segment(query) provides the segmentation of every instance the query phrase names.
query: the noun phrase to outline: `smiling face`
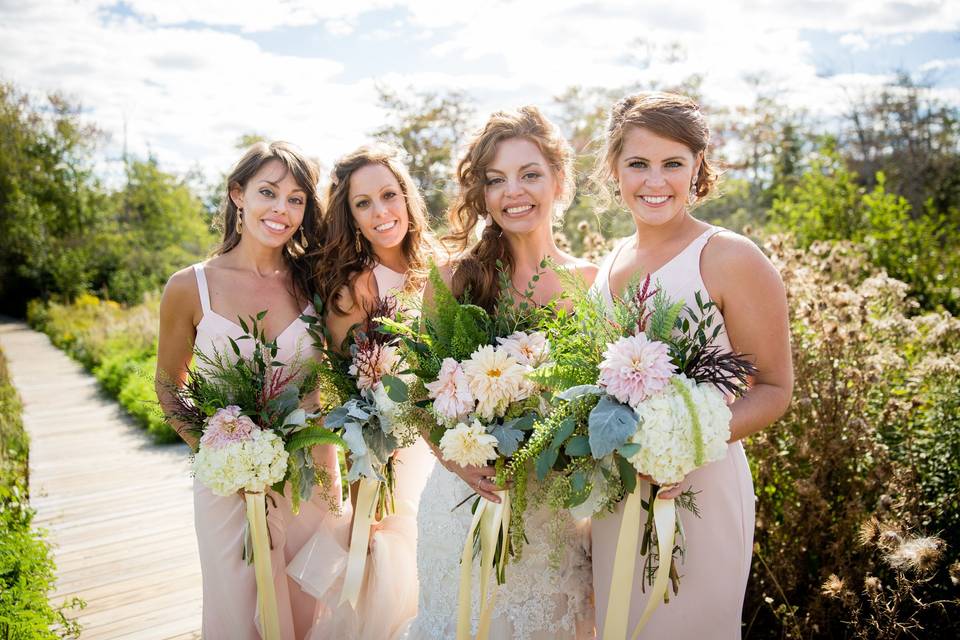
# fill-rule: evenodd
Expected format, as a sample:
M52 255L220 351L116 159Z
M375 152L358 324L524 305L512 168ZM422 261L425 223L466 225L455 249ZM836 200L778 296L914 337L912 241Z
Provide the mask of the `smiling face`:
M562 181L557 179L537 145L529 140L522 138L509 138L498 143L494 159L486 169L486 183L484 193L486 210L504 231L518 234L527 233L542 227L550 228L553 209L560 192Z
M356 227L371 244L375 252L397 248L408 232L409 218L406 201L397 178L391 170L382 164L376 163L366 165L354 171L350 177L348 198L350 208Z
M292 174L281 161L274 159L265 163L247 182L242 188L237 186L231 190L230 196L237 207L243 210L241 243L246 239L251 240L272 248L282 248L300 227L305 214L307 197L306 191L299 185Z
M700 167L700 159L683 143L660 136L645 128L631 126L625 131L623 147L617 159L615 173L622 199L631 211L638 223L654 226L664 224L685 214L691 185Z

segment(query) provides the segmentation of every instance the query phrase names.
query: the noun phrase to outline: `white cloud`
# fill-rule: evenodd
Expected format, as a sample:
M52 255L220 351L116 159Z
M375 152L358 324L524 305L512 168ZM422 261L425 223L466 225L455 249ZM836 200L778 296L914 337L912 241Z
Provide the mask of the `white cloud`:
M50 0L44 3L0 3L0 74L34 91L63 90L80 100L94 120L114 137L108 153L117 158L125 126L128 146L136 154L152 150L168 168L184 169L198 163L214 175L234 160L233 140L246 131L292 140L327 161L362 142L383 120L375 101L375 82L433 90L463 89L476 99L481 116L495 109L530 103L545 104L572 84L614 88L638 83L670 85L696 73L704 78L702 89L710 102L721 105L746 104L753 99L745 75L765 77L764 91L776 86L788 104L827 114L843 110L851 87L871 86L885 78L851 73L823 77L824 54L805 40L805 30L831 31L850 52L885 43L907 41L919 33L960 30L960 3L929 0L874 1L798 0L790 4L772 0L701 1L634 0L458 3L445 0L356 0L348 3L291 0L268 7L256 0L185 2L126 0L132 16L111 9L113 0ZM263 51L251 34L294 25L351 42L345 50L365 59L284 55ZM920 71L955 71L956 59L930 62ZM354 67L373 69L369 78L350 74Z
M856 33L847 33L840 38L839 43L854 52L859 52L867 50L870 48L870 43L862 34Z

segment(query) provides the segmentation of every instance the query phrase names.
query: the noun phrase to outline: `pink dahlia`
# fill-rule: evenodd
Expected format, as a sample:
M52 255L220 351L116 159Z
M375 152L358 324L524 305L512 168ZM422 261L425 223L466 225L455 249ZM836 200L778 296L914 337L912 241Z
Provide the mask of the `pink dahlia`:
M642 334L621 338L608 346L603 355L604 359L600 366L599 384L620 401L636 407L647 398L663 389L676 369L670 360L667 344L659 341L652 341Z
M230 443L251 439L254 432L258 430L257 425L247 416L241 414L240 406L231 405L216 411L214 415L207 419L207 425L200 440L200 444L206 447L219 448Z
M425 384L430 398L434 399L434 408L438 414L447 418L454 419L464 416L471 412L474 407L474 398L470 391L467 379L460 364L451 358L445 358L442 363L438 378L435 382Z

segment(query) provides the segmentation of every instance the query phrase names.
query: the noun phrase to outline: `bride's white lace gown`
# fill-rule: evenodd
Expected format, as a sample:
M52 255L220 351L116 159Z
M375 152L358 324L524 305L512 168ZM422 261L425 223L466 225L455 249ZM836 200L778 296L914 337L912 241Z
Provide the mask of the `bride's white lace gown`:
M493 579L496 596L490 640L576 640L594 637L591 563L589 553L589 525L586 521L577 525L569 515L564 516L562 535L566 543L559 566L551 566L550 557L554 536L551 529L554 516L548 507L536 507L533 493L535 480L531 479L525 529L529 542L523 549L521 559L512 561L507 567L506 584L498 586ZM470 501L452 510L473 492L459 477L437 463L428 479L420 501L418 515L417 562L420 587L417 617L408 633L407 640L455 639L461 553L472 518ZM472 631L476 634L479 609L477 560L474 560L474 571Z

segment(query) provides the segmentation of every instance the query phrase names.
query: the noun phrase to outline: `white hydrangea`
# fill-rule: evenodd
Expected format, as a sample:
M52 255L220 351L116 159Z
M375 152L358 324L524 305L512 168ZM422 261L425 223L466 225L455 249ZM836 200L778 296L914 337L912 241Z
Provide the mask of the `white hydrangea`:
M677 483L697 467L695 460L695 449L691 416L682 394L673 384L668 384L665 389L642 402L635 408L639 418L637 430L629 441L640 445L640 450L629 459L638 472L649 475L658 482L665 484ZM730 423L732 415L722 394L710 385L699 385L685 376L679 375L675 378L688 389L700 422L704 456L703 464L724 458L727 452L727 442L730 437Z
M219 447L209 447L201 446L194 459L194 472L196 477L216 495L229 496L241 489L249 491L261 491L266 487L284 479L286 473L288 454L284 448L281 438L273 432L255 429L249 439L232 442Z

